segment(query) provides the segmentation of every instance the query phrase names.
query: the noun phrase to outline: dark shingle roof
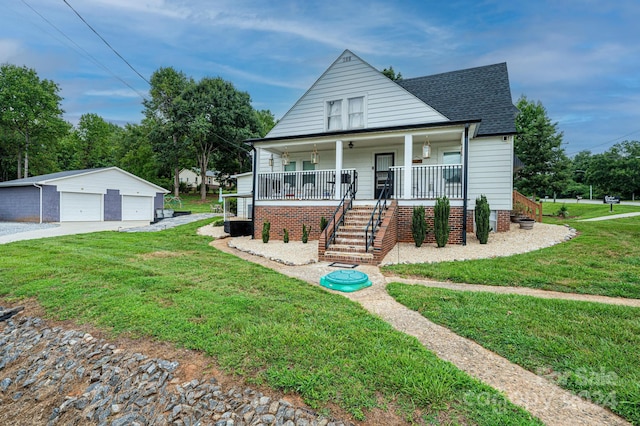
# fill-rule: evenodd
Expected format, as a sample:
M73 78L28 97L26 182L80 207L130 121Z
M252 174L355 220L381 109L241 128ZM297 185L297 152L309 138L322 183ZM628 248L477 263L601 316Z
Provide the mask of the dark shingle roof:
M0 187L21 186L28 186L46 181L62 178L83 174L103 169L104 168L95 168L93 169L76 170L70 171L66 171L31 177L2 182L0 182Z
M397 81L398 84L451 120L482 119L477 136L499 134L512 134L516 132L515 125L515 117L517 110L512 101L506 62L492 65Z

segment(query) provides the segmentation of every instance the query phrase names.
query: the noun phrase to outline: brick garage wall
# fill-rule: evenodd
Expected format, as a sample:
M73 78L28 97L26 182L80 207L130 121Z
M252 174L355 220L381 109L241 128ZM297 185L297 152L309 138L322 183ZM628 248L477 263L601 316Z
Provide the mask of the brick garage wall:
M413 210L413 206L400 206L398 209L398 222L397 229L399 242L413 242L411 227ZM462 240L461 231L462 227L463 207L451 207L449 222L450 230L448 244L461 244ZM435 236L433 231L434 223L434 207L425 207L425 215L428 226L428 232L424 242L427 243L435 243ZM473 226L473 222L471 222L471 227Z
M254 221L255 225L254 234L254 238L261 239L263 223L267 219L270 223L270 238L274 240L283 240L283 229L287 228L289 235L290 241L301 241L302 237L302 228L303 224L311 228L309 236L309 240L318 240L320 235L320 220L323 215L329 221L332 215L335 210L335 206L254 206Z

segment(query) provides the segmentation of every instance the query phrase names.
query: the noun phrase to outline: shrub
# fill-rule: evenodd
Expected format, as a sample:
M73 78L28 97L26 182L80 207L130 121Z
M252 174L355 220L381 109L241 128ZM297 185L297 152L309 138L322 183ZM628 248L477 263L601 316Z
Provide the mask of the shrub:
M481 245L482 244L486 244L488 241L489 234L491 230L490 225L490 207L485 195L481 195L480 197L476 199L476 204L474 213L476 226L476 235Z
M289 234L287 229L285 227L283 230L283 241L284 243L288 243L289 241Z
M264 244L268 243L270 236L270 222L268 221L264 221L263 223L262 236L262 240Z
M449 223L450 204L448 198L446 196L437 198L434 210L434 230L437 247L444 247L448 240L450 230Z
M309 233L311 229L311 227L307 228L305 224L303 224L302 231L302 243L306 244L308 241Z
M563 204L560 208L556 214L560 217L563 218L567 218L569 214L568 210L565 204L563 202Z
M412 222L411 226L412 230L412 234L416 247L421 247L424 241L427 231L426 223L425 218L425 210L424 206L415 206L413 209Z
M324 231L324 230L328 224L328 222L327 220L323 215L320 220L320 232Z

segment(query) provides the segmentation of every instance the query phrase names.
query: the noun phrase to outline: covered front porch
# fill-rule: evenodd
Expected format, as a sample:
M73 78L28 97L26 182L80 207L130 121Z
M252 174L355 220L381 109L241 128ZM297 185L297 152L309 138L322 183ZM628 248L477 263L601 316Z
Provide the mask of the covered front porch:
M402 200L428 200L446 196L451 199L463 199L465 136L473 135L475 125L456 124L412 129L358 132L346 135L333 135L309 136L303 139L270 141L263 140L256 144L255 185L255 202L270 201L286 201L341 200L351 187L359 200L376 200L385 186L389 187L388 198Z

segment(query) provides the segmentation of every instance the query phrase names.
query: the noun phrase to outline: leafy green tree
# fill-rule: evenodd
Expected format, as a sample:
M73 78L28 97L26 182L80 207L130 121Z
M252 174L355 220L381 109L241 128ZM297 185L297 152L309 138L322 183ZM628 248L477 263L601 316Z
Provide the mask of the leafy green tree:
M218 77L214 78L205 77L196 84L190 84L175 103L176 114L187 129L188 139L191 150L195 153L197 160L197 166L200 170L202 183L206 181L206 173L211 161L219 172L236 171L230 167L237 167L249 158L247 149L243 145L243 141L249 138L257 136L259 131L259 125L256 114L250 103L249 93L239 91L230 83ZM206 200L206 185L201 185L201 200Z
M624 141L613 146L606 152L592 156L592 160L587 170L587 176L588 182L596 187L598 193L604 195L619 195L626 198L636 197L634 196L640 192L640 141Z
M259 132L258 136L263 137L275 126L276 122L275 117L271 111L267 109L263 110L265 109L256 111L258 121L259 125Z
M170 188L172 181L172 169L159 160L157 154L154 150L148 136L150 132L149 124L149 120L144 120L142 124L127 124L121 132L119 132L115 145L115 149L116 165L121 168L137 176L166 188Z
M181 167L186 164L187 160L191 155L189 148L187 121L178 118L179 109L175 107L176 102L189 86L194 85L194 81L183 73L170 67L166 68L160 68L151 75L150 99L143 101L145 115L151 130L149 134L154 151L158 153L160 158L169 165L173 172L173 179L174 195L179 196L179 172Z
M62 99L58 94L60 89L57 84L50 80L40 79L34 69L4 63L0 68L0 124L3 128L20 136L18 149L15 149L17 162L17 177L29 177L29 159L31 151L45 151L47 145L55 141L67 130L67 126L62 117L63 110L60 105ZM21 164L24 160L24 172Z
M394 81L402 80L402 75L399 71L396 75L396 73L392 66L388 68L383 69L382 73L390 79Z
M523 95L516 104L520 112L516 118L516 127L518 134L515 140L515 152L525 165L514 177L514 186L521 192L533 196L551 193L561 192L566 186L569 181L571 173L569 166L570 162L561 146L563 134L557 130L557 123L551 122L543 105L539 102L530 101Z
M103 167L107 167L115 165L115 144L122 130L119 126L108 122L98 115L93 113L82 115L77 126L63 141L64 149L64 158L59 159L64 169L85 169Z

